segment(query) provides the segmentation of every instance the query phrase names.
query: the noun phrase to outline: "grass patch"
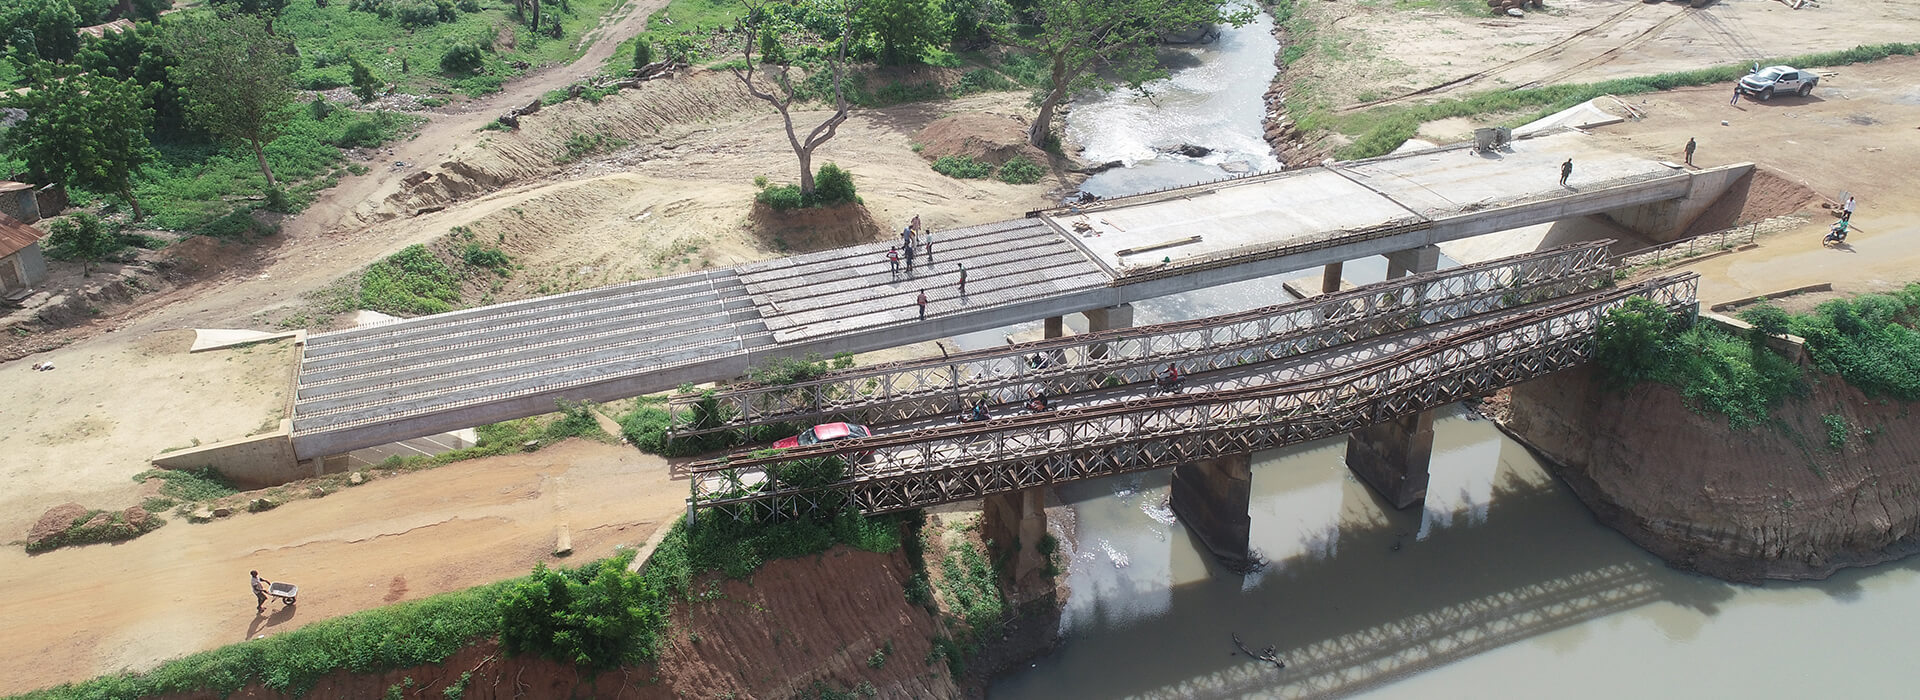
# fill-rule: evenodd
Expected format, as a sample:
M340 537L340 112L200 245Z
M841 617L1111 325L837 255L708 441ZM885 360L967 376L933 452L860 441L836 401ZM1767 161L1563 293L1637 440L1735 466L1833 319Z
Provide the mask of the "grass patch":
M995 177L1004 182L1017 185L1032 184L1038 182L1047 172L1046 168L1023 156L1014 156L1001 165Z
M179 502L196 502L213 500L238 493L238 489L220 473L210 467L196 469L151 469L133 476L134 482L144 482L152 477L164 480L159 490L162 497ZM152 503L156 499L147 499Z
M563 152L555 158L557 164L564 164L574 162L591 155L625 146L628 142L623 139L615 138L599 133L576 133L570 135L563 145Z
M130 540L162 526L166 521L156 516L149 516L139 525L129 523L124 513L115 511L91 510L72 521L68 528L62 532L27 544L26 551L30 553L38 553L69 546Z
M462 277L423 245L415 244L368 267L362 274L358 299L360 307L392 315L426 315L450 311L460 302Z
M1656 303L1639 296L1609 312L1596 333L1594 359L1603 376L1616 387L1625 388L1642 381L1657 381L1677 388L1694 410L1726 415L1732 428L1743 429L1765 422L1775 404L1788 395L1804 394L1807 385L1800 368L1753 339L1739 338L1703 324L1681 329L1681 320Z
M1838 374L1850 384L1873 396L1886 396L1905 402L1920 401L1920 333L1913 328L1920 323L1920 283L1911 283L1893 294L1869 294L1821 303L1811 314L1790 314L1788 331L1804 338L1815 366L1823 372Z
M475 429L477 440L474 446L445 452L437 455L402 457L397 455L387 458L379 466L385 469L426 469L464 460L533 450L573 437L610 442L614 439L602 430L593 416L596 403L560 400L556 402L558 413L519 419L481 426Z

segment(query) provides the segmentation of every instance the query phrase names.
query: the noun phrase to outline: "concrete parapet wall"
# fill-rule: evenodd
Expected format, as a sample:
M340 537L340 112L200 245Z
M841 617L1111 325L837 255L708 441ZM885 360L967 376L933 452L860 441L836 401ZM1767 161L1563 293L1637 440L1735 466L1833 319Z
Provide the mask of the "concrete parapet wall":
M278 429L270 433L203 445L156 455L151 461L157 467L169 469L194 469L212 467L240 489L266 488L313 476L313 472L301 468L295 456L291 434L291 421L282 419Z
M1725 197L1745 197L1755 169L1753 163L1738 163L1691 172L1687 192L1684 197L1606 211L1603 216L1641 234L1657 244L1684 238L1694 220Z

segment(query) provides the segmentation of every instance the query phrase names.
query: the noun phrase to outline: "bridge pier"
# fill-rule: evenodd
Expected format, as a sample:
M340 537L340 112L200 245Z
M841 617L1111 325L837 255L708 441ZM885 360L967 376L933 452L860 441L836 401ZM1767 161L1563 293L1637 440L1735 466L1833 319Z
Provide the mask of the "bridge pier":
M1324 266L1321 290L1322 294L1330 294L1340 291L1341 281L1343 270L1343 262L1334 262Z
M1089 310L1083 312L1088 322L1088 332L1093 333L1120 328L1130 328L1133 324L1133 306L1129 303L1124 303L1116 306ZM1109 349L1105 343L1097 343L1090 348L1090 358L1098 360L1106 357Z
M1038 486L1014 491L991 494L984 497L980 533L992 550L990 554L996 563L1006 556L1008 565L1000 568L1006 587L1016 603L1034 599L1052 590L1051 580L1046 575L1047 557L1040 552L1040 543L1047 534L1047 521L1045 511L1045 486Z
M1429 479L1429 468L1433 439L1433 411L1429 410L1370 426L1350 434L1345 461L1350 470L1395 507L1401 509L1423 501Z
M1349 469L1396 508L1401 509L1423 501L1428 483L1433 436L1433 411L1429 410L1364 428L1349 435L1346 462ZM1439 248L1431 245L1387 254L1389 279L1436 270L1438 264Z
M1178 518L1225 567L1242 572L1253 563L1250 550L1250 529L1251 453L1235 453L1178 465L1174 468L1171 489L1171 507Z
M1052 316L1044 318L1043 327L1043 339L1052 339L1064 337L1064 316Z

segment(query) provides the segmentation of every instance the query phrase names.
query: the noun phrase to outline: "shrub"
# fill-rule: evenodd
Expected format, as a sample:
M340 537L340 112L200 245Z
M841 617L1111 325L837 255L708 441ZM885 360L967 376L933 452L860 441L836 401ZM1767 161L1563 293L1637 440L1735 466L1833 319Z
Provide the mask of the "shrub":
M816 173L814 199L811 206L822 206L846 203L856 203L860 201L850 173L830 162L821 166Z
M1843 416L1836 414L1826 414L1821 417L1827 429L1828 437L1828 448L1838 450L1845 446L1849 431L1848 424Z
M932 169L946 176L963 179L971 179L986 178L994 172L993 164L984 161L978 160L966 155L947 155L937 159L931 164Z
M45 250L47 256L60 260L81 260L84 264L84 273L90 274L93 264L114 254L126 246L117 229L90 213L83 212L52 221L48 227Z
M487 268L505 277L510 274L512 262L510 257L503 251L496 247L484 246L474 242L468 242L462 252L462 259L468 264L477 267Z
M761 189L754 199L759 202L765 204L777 211L781 211L800 208L805 206L805 200L798 186L789 184L776 186L770 185Z
M485 64L484 49L475 42L465 41L450 45L440 58L440 67L445 72L455 74L472 74L481 71Z
M1663 364L1665 344L1669 341L1675 321L1671 313L1657 303L1643 297L1632 297L1619 307L1608 311L1595 333L1593 360L1610 382L1617 387L1624 388L1646 379L1650 379Z
M1006 183L1019 185L1037 183L1046 173L1046 169L1024 156L1015 156L1004 163L1000 168L997 174L997 178Z
M1871 294L1823 303L1811 314L1793 316L1791 325L1793 333L1806 339L1810 356L1820 371L1839 374L1850 384L1871 395L1890 396L1902 401L1920 401L1920 334L1912 327L1920 317L1920 283L1914 283L1892 295Z
M1752 325L1755 331L1761 334L1775 336L1786 334L1790 331L1791 317L1785 311L1776 306L1763 303L1738 314L1740 319Z
M749 368L747 376L750 381L764 385L787 385L814 379L831 372L852 367L854 362L852 354L843 352L826 359L818 353L807 353L804 357L778 356L761 365Z
M617 556L571 570L551 569L540 563L529 577L510 584L501 595L501 642L509 653L532 653L598 670L612 668L626 661L651 657L664 616L658 590L625 568L635 555L635 550L625 550Z
M461 279L454 270L421 245L415 244L367 268L362 275L359 299L364 308L391 314L430 314L448 311L460 300Z
M652 43L644 34L637 38L634 53L634 67L638 69L654 62L654 51Z
M274 227L264 223L255 218L249 210L236 210L210 221L198 231L202 235L218 238L232 238L263 235L270 235L276 231Z

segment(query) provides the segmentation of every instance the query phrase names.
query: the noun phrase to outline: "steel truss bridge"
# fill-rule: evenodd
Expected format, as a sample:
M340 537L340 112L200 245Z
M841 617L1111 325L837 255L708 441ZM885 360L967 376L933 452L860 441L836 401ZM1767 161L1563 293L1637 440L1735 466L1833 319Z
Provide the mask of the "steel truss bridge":
M1449 323L1611 285L1614 267L1607 253L1610 240L1600 240L1406 277L1297 302L1204 319L1109 331L849 370L791 385L739 385L710 395L682 394L668 403L675 427L671 437L684 437L780 421L807 423L827 416L853 414L868 422L890 422L956 412L963 397L987 396L995 403L1020 403L1032 389L1054 396L1149 380L1154 372L1172 362L1191 374L1299 356L1412 329Z
M1033 487L1167 467L1224 454L1250 452L1346 434L1371 425L1486 393L1588 362L1594 333L1606 312L1634 296L1643 296L1689 317L1697 307L1697 274L1682 273L1491 312L1445 328L1427 327L1383 334L1363 354L1338 346L1268 364L1292 363L1296 371L1267 376L1260 368L1202 392L1156 396L966 424L953 424L767 453L738 454L692 465L690 516L709 509L732 517L782 518L847 504L871 514L911 509ZM825 456L850 463L842 480L823 486L798 486L781 482L780 467Z

